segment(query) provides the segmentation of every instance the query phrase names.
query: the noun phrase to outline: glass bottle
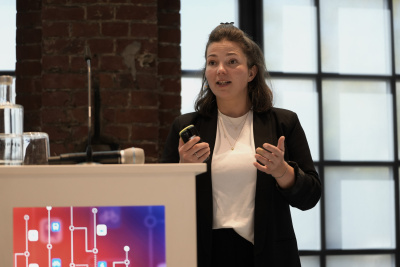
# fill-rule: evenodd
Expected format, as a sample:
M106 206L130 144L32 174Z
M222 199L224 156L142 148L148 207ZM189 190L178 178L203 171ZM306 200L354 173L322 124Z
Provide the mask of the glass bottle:
M0 76L0 165L21 165L23 161L23 155L22 151L23 145L22 141L23 131L23 106L15 104L15 92L12 85L13 81L13 77L9 76Z

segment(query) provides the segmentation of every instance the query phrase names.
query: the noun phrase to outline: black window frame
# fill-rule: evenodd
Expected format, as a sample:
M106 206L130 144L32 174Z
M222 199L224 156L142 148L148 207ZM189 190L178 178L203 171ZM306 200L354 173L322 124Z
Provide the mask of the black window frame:
M321 58L321 35L320 0L314 0L314 4L316 8L317 38L317 73L313 74L307 73L297 73L269 72L270 76L274 78L311 78L315 80L318 97L318 119L319 151L320 159L314 162L319 171L320 179L324 185L324 167L341 167L345 166L358 167L387 167L391 169L393 173L394 184L395 214L395 249L327 249L326 244L325 200L323 194L320 201L321 245L321 250L299 250L300 256L318 256L320 260L320 266L323 267L327 266L327 256L362 255L393 255L395 259L395 267L400 263L400 227L399 212L400 208L399 185L399 170L400 166L398 146L397 108L396 82L400 82L400 75L396 74L395 63L395 38L393 12L393 0L386 0L390 15L391 52L392 56L391 65L392 75L355 75L323 72ZM324 159L322 92L322 82L327 79L348 79L352 80L365 79L373 81L380 81L385 80L390 84L393 104L393 130L394 160L385 162L379 161L370 162L356 161L332 161ZM238 9L239 27L254 39L254 41L259 44L262 49L264 48L263 29L263 0L238 0ZM195 70L182 70L182 77L199 77L201 71Z

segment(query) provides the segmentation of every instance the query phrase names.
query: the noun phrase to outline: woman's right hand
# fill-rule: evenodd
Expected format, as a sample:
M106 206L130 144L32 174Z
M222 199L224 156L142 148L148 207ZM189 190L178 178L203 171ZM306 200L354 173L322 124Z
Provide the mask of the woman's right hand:
M205 161L208 157L210 154L210 149L209 144L204 142L198 143L196 143L200 141L200 137L196 136L184 144L182 138L180 138L179 143L178 152L179 150L180 159L180 163L201 163Z

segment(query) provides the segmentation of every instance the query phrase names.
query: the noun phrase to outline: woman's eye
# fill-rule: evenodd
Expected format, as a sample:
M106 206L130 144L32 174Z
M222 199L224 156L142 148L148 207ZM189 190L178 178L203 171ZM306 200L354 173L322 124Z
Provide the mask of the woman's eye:
M229 60L230 65L231 64L233 64L237 63L237 60L236 59L233 59Z
M213 61L209 61L207 65L211 65L209 66L215 65L215 62Z

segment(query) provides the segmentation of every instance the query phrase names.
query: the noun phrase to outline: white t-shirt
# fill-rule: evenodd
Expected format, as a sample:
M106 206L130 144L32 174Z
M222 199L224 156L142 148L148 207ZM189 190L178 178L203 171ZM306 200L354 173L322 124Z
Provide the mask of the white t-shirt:
M238 118L229 117L219 112L216 139L211 169L213 194L213 229L226 228L233 228L240 235L254 244L254 211L256 180L257 170L252 163L256 161L255 156L253 129L253 113L251 109L248 114Z

